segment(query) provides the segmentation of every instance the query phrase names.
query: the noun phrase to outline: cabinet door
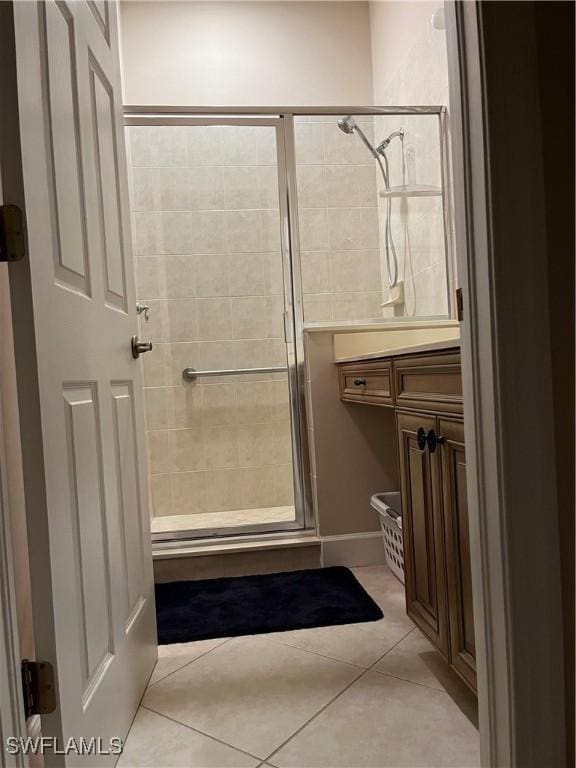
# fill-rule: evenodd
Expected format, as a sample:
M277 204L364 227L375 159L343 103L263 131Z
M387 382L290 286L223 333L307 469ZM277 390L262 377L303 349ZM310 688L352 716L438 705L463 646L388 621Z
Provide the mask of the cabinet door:
M443 505L445 517L447 577L448 587L451 662L454 667L470 686L476 689L475 641L474 634L470 550L466 479L466 460L463 423L445 419L439 419L439 433L445 440L438 452L441 456Z
M420 427L427 433L431 429L437 429L436 419L427 415L399 413L397 417L403 514L406 595L407 613L447 658L448 656L448 635L443 522L441 500L439 452L431 453L428 447L419 448L417 436Z

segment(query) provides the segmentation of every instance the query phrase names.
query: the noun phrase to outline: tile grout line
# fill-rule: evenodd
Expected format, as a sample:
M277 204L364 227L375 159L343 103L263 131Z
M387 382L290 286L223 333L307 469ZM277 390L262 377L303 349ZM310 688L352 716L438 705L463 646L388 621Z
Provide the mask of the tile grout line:
M215 646L207 650L202 653L171 672L168 673L154 682L155 683L149 683L146 689L147 690L155 686L160 682L165 680L172 675L180 671L186 667L220 647L229 642L233 638L224 638L222 642Z
M408 637L417 628L415 627L410 630L382 655L369 667L365 669L328 702L305 723L296 730L296 731L265 758L264 762L268 762L273 756L283 748L312 722L328 708L350 688L365 676L377 664L400 643Z
M326 655L309 649L294 645L275 639L268 638L264 635L260 635L261 639L280 645L283 647L290 648L303 651L327 660L344 664L352 667L356 669L365 670L368 668L355 663L331 656Z
M231 749L241 753L253 759L260 761L265 762L262 758L246 751L246 750L232 745L226 742L221 739L183 722L163 713L158 711L147 705L140 704L141 708L153 713L191 731L207 738Z
M431 690L441 693L443 693L449 696L448 692L442 688L436 688L430 685L424 684L426 683L421 683L391 674L387 672L383 672L378 670L374 670L375 673L380 675L394 679Z

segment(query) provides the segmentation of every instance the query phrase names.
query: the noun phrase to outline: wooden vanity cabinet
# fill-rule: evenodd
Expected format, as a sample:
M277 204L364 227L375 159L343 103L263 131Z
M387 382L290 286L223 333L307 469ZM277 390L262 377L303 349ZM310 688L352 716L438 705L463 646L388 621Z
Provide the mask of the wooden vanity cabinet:
M348 363L339 366L340 394L342 400L395 408L396 415L402 502L406 598L407 613L472 689L476 691L476 674L466 473L460 358L459 350L453 349L440 352L388 358L367 363ZM391 388L381 386L378 394L367 384L372 376L384 366L390 374Z
M423 430L427 433L436 427L436 417L416 414L398 413L397 422L402 505L406 601L407 613L443 654L448 660L449 654L447 591L445 572L446 557L442 503L442 492L438 452L431 453L418 445L418 431Z
M446 554L446 568L449 606L450 662L471 687L476 691L476 673L474 623L468 510L466 480L466 456L464 440L464 422L438 418L439 435L444 438L439 451L441 463L442 492L445 526Z

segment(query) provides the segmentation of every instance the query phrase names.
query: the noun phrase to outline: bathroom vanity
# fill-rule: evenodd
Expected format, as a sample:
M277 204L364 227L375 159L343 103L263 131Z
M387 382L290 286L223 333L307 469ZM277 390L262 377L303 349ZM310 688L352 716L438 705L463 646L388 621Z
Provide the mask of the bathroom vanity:
M472 689L476 690L476 675L468 517L460 349L447 340L357 356L353 359L337 360L340 399L346 403L395 409L402 502L407 613Z

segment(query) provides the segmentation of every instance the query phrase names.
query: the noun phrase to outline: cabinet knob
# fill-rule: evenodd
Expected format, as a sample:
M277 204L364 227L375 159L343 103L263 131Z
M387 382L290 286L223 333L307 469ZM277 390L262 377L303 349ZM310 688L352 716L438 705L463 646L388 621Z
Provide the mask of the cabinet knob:
M427 440L430 452L434 453L438 445L443 445L446 441L446 437L439 435L438 436L432 428L427 435Z
M366 384L366 379L360 378L354 379L354 382L353 382L355 386L365 386Z
M418 446L421 451L425 450L427 443L427 434L423 427L421 427L417 430L416 437Z

